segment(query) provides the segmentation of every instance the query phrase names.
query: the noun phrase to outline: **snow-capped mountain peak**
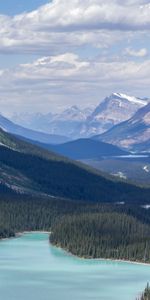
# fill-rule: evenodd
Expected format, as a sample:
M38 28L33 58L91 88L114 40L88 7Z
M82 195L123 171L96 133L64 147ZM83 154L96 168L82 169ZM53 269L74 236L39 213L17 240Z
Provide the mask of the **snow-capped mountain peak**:
M95 139L99 139L105 142L108 142L129 150L131 150L135 152L137 151L150 152L150 101L147 105L139 109L130 119L115 126L110 130L99 136Z
M82 128L81 133L82 131L82 135L90 136L94 134L100 134L108 130L118 123L125 121L131 118L136 112L139 109L145 106L149 101L146 99L142 99L132 96L127 95L122 93L114 93L102 100L100 103L96 108L92 114L87 118L87 121Z
M142 99L132 96L127 95L122 93L113 93L112 95L122 99L125 99L130 102L143 105L143 106L147 104L148 103L146 99Z

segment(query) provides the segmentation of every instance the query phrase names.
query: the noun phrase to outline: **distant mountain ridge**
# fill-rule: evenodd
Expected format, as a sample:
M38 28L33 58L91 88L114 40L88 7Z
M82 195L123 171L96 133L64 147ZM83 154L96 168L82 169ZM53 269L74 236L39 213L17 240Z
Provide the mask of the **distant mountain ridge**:
M62 112L57 114L51 112L47 114L43 114L39 113L31 114L26 113L20 114L14 114L12 117L12 121L14 121L21 125L35 130L42 131L49 134L56 134L58 135L69 136L71 140L73 135L75 138L78 134L78 131L82 123L86 121L88 115L92 114L93 109L92 107L88 107L84 109L81 109L75 105L66 109Z
M131 150L134 151L141 151L150 152L150 103L147 104L147 105L139 109L130 119L115 126L113 128L101 135L95 136L94 139L103 141L108 142L112 144L117 145L125 149Z
M58 154L62 155L71 159L77 160L88 159L93 159L102 157L127 155L130 154L126 151L124 151L118 147L110 144L99 141L94 140L85 138L86 139L80 139L68 142L63 144L55 145L43 144L35 142L34 144L38 145L45 149L52 151L53 151Z
M34 114L30 114L26 113L22 114L15 114L12 118L12 120L26 127L36 130L42 131L46 133L59 135L68 136L72 139L84 138L88 138L93 135L100 134L107 131L115 125L132 117L138 109L148 104L149 100L147 98L141 99L137 97L131 96L121 93L114 93L102 100L96 108L92 106L82 109L76 106L76 105L66 109L60 113L54 114L51 112L44 115L40 113Z
M42 132L40 132L25 128L21 126L14 123L6 118L0 114L0 128L1 128L5 131L13 134L18 135L34 140L45 143L59 144L60 143L66 142L70 139L64 136L52 135Z

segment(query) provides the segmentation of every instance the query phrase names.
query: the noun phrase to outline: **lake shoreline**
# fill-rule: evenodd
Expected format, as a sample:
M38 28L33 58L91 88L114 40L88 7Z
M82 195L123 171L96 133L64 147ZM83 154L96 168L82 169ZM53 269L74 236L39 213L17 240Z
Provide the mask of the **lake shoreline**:
M120 294L123 295L123 300L130 299L134 299L144 291L146 284L149 280L149 269L144 266L126 265L122 263L118 264L112 261L111 263L107 263L107 261L97 262L72 258L67 255L60 247L60 252L58 249L48 242L48 232L38 231L28 231L16 233L16 238L9 241L3 242L0 248L0 263L1 267L0 277L2 298L10 299L10 292L13 286L13 293L15 293L15 299L19 300L22 293L23 297L22 300L30 299L37 300L54 298L57 300L61 298L65 299L69 296L72 300L81 299L85 300L89 297L91 299L107 299L118 300L120 299ZM29 284L30 282L30 288L26 289ZM137 288L137 280L139 284ZM120 290L118 291L118 285Z
M139 265L150 266L150 263L147 263L139 261L133 261L121 259L105 258L99 258L85 257L81 257L76 255L72 253L68 250L61 247L62 246L56 245L51 243L52 246L65 252L70 256L83 260L95 261L99 261L99 262L103 261L123 263L132 264Z
M50 243L52 246L65 252L70 256L83 260L97 261L101 262L102 261L114 262L119 263L123 263L139 265L150 266L150 263L146 263L138 261L133 261L120 259L106 258L99 258L85 257L81 257L76 255L72 253L68 250L63 248L59 245L52 244L50 240L51 239L48 239ZM44 234L49 234L52 232L46 231L24 231L22 232L17 232L14 237L9 237L0 239L0 241L6 241L6 240L19 238L24 235L27 234L35 234L39 233Z
M46 231L25 231L21 232L18 232L14 234L16 235L4 238L0 238L0 243L2 241L6 241L7 240L19 238L24 235L27 234L41 233L44 234L50 234L50 232Z

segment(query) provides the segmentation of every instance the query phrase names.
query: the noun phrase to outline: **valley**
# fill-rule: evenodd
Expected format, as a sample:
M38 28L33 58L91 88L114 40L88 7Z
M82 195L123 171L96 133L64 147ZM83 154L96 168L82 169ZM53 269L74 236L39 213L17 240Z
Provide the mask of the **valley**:
M29 0L2 0L0 4L0 300L150 300L150 88L150 45L149 41L150 23L150 0Z
M64 136L52 135L48 133L36 132L31 129L27 129L8 120L1 116L0 143L0 239L15 237L18 232L51 232L49 239L52 249L63 249L79 258L86 258L86 262L96 259L110 260L134 262L146 264L150 264L150 170L149 136L137 146L135 143L133 147L122 147L122 143L117 143L118 133L115 128L122 127L124 131L128 124L128 131L132 130L132 123L135 128L134 132L141 134L149 124L149 104L139 109L131 119L115 125L105 133L95 136L80 138L76 139L72 134L72 140L64 140ZM127 99L115 94L115 100L111 97L107 102L114 101L127 101ZM145 123L139 128L133 120L143 118ZM133 98L136 105L144 105L142 100ZM115 132L111 141L111 132ZM109 137L104 141L103 136ZM143 290L146 283L144 281Z

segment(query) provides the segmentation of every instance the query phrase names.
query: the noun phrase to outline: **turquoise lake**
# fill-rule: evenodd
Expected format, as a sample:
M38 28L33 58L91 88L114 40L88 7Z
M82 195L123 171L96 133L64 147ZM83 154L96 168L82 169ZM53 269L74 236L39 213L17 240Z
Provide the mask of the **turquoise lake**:
M5 300L121 300L134 300L145 287L147 282L150 281L150 266L132 264L128 263L105 261L84 260L72 256L61 250L50 245L48 239L48 234L40 233L28 233L19 238L6 240L0 242L0 299Z

